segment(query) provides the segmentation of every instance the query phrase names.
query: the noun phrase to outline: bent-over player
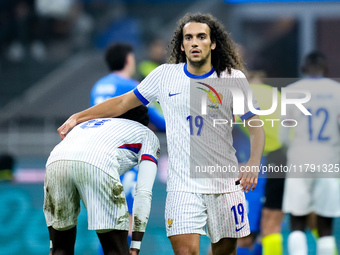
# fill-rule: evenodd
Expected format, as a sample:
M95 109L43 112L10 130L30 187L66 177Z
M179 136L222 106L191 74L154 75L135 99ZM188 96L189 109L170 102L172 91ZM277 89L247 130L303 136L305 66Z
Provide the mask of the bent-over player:
M157 169L157 160L159 153L159 140L151 130L145 127L148 123L147 107L141 106L131 110L117 118L94 119L83 123L77 126L69 133L67 137L54 148L49 157L46 164L46 174L44 186L45 197L44 202L44 212L50 236L51 254L74 254L74 247L76 236L77 217L80 211L80 200L84 202L88 215L88 228L96 231L103 248L104 254L129 254L127 238L129 226L129 216L123 187L118 177L135 165L139 164L139 172L136 187L133 215L132 241L130 246L131 254L138 254L150 212L152 191Z

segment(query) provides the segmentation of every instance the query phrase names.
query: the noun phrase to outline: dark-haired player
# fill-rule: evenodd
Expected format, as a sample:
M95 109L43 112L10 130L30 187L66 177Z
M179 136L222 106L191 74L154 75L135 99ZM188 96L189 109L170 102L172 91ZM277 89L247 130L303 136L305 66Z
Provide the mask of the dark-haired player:
M80 200L82 200L87 210L88 216L88 229L96 231L103 248L104 254L129 254L127 239L129 224L129 215L126 203L125 194L119 176L134 166L138 164L139 168L134 205L133 215L132 240L130 248L132 254L138 254L141 242L149 216L151 204L152 188L156 174L159 151L159 141L155 134L146 127L148 120L147 109L144 105L131 110L117 118L94 119L80 124L73 129L64 140L55 147L48 158L46 165L44 211L47 224L49 230L52 254L74 254L74 247L76 236L77 217L80 211Z

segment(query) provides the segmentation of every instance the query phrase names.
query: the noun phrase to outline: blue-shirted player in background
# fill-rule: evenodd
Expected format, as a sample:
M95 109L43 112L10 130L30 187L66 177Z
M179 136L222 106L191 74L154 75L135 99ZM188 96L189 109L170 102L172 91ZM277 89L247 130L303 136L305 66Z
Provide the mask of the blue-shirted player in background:
M109 74L103 77L96 82L91 91L91 107L113 97L119 96L134 89L138 85L137 81L131 78L134 74L136 69L135 57L133 52L133 48L129 43L118 42L109 45L105 53L105 61L110 70ZM134 192L137 179L137 175L138 169L134 167L123 175L120 178L124 188L130 217L130 230L132 221L131 216L134 197ZM156 105L150 106L148 111L151 123L160 131L165 132L165 121L162 113ZM129 231L128 241L130 245L131 237L131 232Z
M136 69L135 57L133 51L133 47L127 43L112 43L107 49L105 55L105 60L110 72L109 74L103 77L96 82L91 91L91 106L96 105L110 98L122 95L132 90L137 86L139 82L131 78L134 74ZM165 132L165 123L163 115L158 106L153 105L148 107L150 120L152 124L156 127L158 131Z

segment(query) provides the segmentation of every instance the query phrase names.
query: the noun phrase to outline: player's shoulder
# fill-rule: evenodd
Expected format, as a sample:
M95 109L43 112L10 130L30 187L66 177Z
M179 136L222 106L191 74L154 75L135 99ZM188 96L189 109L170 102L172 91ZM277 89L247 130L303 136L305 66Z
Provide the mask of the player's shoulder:
M162 64L152 71L148 76L153 77L158 77L161 79L168 79L168 78L178 74L179 73L183 73L184 75L184 63L173 64L171 63L164 63L166 64Z
M339 82L332 79L330 79L326 78L324 84L323 82L320 86L320 91L323 93L328 93L335 103L336 101L338 105L340 103L338 99L340 98L340 84Z
M116 78L111 74L109 74L99 79L94 85L92 89L92 92L100 93L104 94L103 93L111 94L114 93L116 86Z
M168 70L172 71L177 70L183 70L185 63L176 63L178 64L172 63L164 63L166 64L162 64L160 67L164 70Z
M243 71L238 69L231 68L231 72L229 74L229 71L227 69L222 72L221 71L220 78L246 78L246 77Z
M331 88L335 90L340 91L340 83L337 81L329 78L325 78L323 79L325 84Z
M309 84L310 86L310 81L309 83L308 79L300 79L298 80L297 80L286 85L285 88L296 89L300 88L304 88L308 86Z
M145 130L147 139L151 142L158 145L159 148L160 143L159 139L155 133L151 130L149 128L145 127L147 129Z
M108 74L100 78L95 84L97 85L109 83L115 81L117 77L115 77L117 76L111 73Z
M299 80L286 86L287 88L302 89L308 89L310 90L314 88L318 90L322 90L324 91L328 89L331 89L335 91L340 91L340 83L332 79L328 78L320 77L322 78L308 78L308 77Z
M128 126L132 126L137 128L141 130L148 129L147 127L136 121L128 119L122 118L107 118L112 120L112 123L118 123L123 124Z

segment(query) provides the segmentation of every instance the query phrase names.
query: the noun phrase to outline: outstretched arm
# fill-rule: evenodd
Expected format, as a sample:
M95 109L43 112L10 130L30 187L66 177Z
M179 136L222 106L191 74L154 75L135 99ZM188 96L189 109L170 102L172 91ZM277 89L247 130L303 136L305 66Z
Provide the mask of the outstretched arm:
M147 160L143 160L139 165L138 178L137 177L136 191L134 200L133 211L132 242L131 240L130 254L138 254L140 249L141 242L143 237L148 220L151 208L152 190L157 171L157 165L152 161Z
M249 159L246 165L241 167L238 181L240 181L240 185L242 186L242 190L247 192L251 189L253 191L257 185L258 173L259 168L264 148L265 142L265 133L263 127L259 127L258 124L249 125L249 120L258 120L260 119L256 114L254 116L246 120L247 129L248 129L250 137L251 154Z
M80 112L73 115L61 126L58 129L61 139L65 138L67 133L77 124L85 121L97 118L114 117L121 115L129 110L138 106L142 105L142 103L136 96L133 91L127 93L117 97L111 98L97 105Z

